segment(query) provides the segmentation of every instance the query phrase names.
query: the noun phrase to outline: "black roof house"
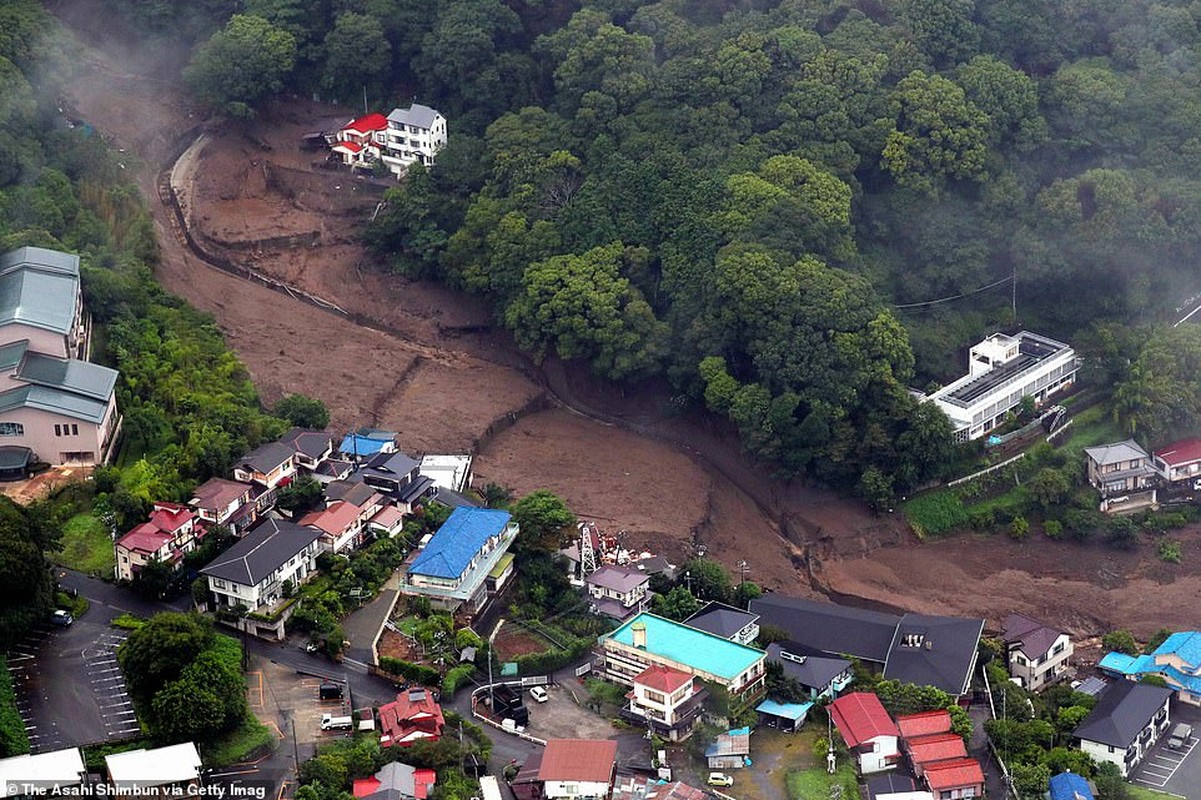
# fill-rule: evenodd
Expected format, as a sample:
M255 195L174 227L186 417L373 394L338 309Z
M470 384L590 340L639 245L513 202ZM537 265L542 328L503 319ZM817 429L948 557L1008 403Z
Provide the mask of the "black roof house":
M885 678L911 684L934 686L956 697L967 693L976 664L978 644L985 624L985 619L932 616L908 613L903 616L789 597L773 593L750 601L750 611L760 614L760 624L781 627L797 644L831 655L849 655L881 666Z
M730 639L748 626L758 621L759 615L755 613L738 609L716 601L711 601L683 622L688 626L714 634L726 639Z
M778 664L782 668L784 676L796 681L807 688L822 692L830 685L833 680L851 667L851 663L846 659L825 654L796 642L784 641L770 644L766 651L766 660L770 663Z
M271 518L238 541L225 552L200 570L201 574L247 586L256 586L308 546L321 537L322 532L313 528L303 527L289 521Z
M1100 694L1094 708L1072 734L1078 738L1123 749L1128 748L1139 736L1172 695L1171 689L1121 680L1113 683Z

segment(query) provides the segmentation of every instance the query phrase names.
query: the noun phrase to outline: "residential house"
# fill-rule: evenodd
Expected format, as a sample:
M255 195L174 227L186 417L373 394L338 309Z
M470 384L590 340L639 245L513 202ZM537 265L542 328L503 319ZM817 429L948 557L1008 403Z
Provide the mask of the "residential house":
M611 800L716 800L716 796L710 792L679 781L664 782L663 779L644 774L625 774L617 776L617 783L614 788Z
M926 769L948 761L964 759L968 756L963 738L955 733L945 732L912 737L902 737L902 748L918 778L924 778Z
M978 761L972 758L960 758L926 764L921 779L937 800L956 800L960 798L976 798L984 796L984 778L983 771Z
M396 108L387 117L388 126L382 159L396 177L402 176L410 164L419 163L427 167L433 164L437 154L447 143L447 121L439 112L427 106L415 103L406 109Z
M118 580L132 581L146 563L157 561L177 570L185 554L195 549L204 534L204 528L197 525L197 516L185 506L170 503L160 502L154 504L148 521L140 524L121 537L115 544L116 576Z
M676 566L669 563L666 558L660 555L651 555L644 554L632 561L628 565L650 576L660 575L669 580L675 580Z
M808 711L812 708L814 702L792 703L784 703L768 698L755 707L760 724L788 732L794 732L802 727L806 719Z
M271 518L237 542L228 550L199 571L206 579L218 612L243 607L253 614L232 621L239 629L261 637L284 639L284 625L293 608L291 600L283 596L285 581L298 588L315 570L322 531L297 525L288 521Z
M488 574L485 583L488 592L494 596L500 592L508 582L515 572L516 559L514 553L505 553L494 565Z
M645 610L649 596L649 576L630 567L615 565L605 565L584 578L584 582L594 612L621 622Z
M1156 675L1164 679L1168 686L1175 691L1180 701L1195 706L1201 705L1201 631L1174 632L1150 654L1131 656L1116 652L1107 653L1098 665L1102 671L1115 676L1136 680L1148 675Z
M1070 637L1067 633L1020 614L1011 614L1004 619L1002 637L1007 649L1009 674L1028 690L1037 691L1070 674L1070 659L1074 651Z
M1110 513L1136 510L1157 504L1157 486L1159 475L1149 454L1132 439L1124 441L1085 448L1087 475L1090 484L1101 493L1100 511Z
M753 645L759 635L758 614L741 610L716 601L708 603L685 621L687 625L745 645Z
M263 444L235 461L233 469L233 476L236 481L247 483L257 486L261 490L252 497L261 513L273 506L278 490L290 484L296 474L296 453L293 447L282 442L276 441Z
M908 613L901 616L789 597L778 593L771 593L751 601L749 610L760 615L760 624L777 626L787 632L791 640L805 647L833 656L853 656L881 669L885 678L921 686L934 686L959 698L968 692L977 661L978 644L985 624L984 619L933 616Z
M1095 795L1088 781L1081 775L1068 771L1051 776L1049 784L1049 800L1095 800Z
M63 796L80 795L83 782L87 772L80 748L68 748L33 755L27 754L0 759L0 798L45 796L58 793Z
M464 609L470 614L479 613L490 597L485 580L505 554L518 534L518 527L508 512L495 509L456 508L425 545L413 554L403 567L400 591L404 595L426 597L435 607L453 612Z
M714 770L723 770L740 769L748 765L750 750L750 733L749 728L741 728L718 734L713 741L706 747L705 755L709 769Z
M632 686L635 678L653 664L670 667L719 684L729 692L733 706L743 706L759 699L765 691L765 654L761 651L644 611L599 639L604 662L602 676L612 681Z
M419 740L435 741L441 737L445 724L441 708L429 690L423 687L414 687L400 692L395 701L378 707L381 734L380 743L384 746L408 746Z
M1153 453L1153 463L1162 478L1170 484L1182 485L1193 490L1201 489L1201 439L1191 438L1167 444Z
M447 489L457 492L464 492L470 489L473 480L472 469L473 459L471 455L426 455L421 458L419 468L420 474L431 479L439 489Z
M616 765L617 743L611 740L553 739L548 741L542 751L531 754L511 784L518 800L554 800L559 797L568 800L607 800L613 787Z
M257 490L251 484L219 478L211 478L194 491L188 505L197 515L202 522L211 526L218 525L227 527L236 534L242 534L258 520L257 507L251 500Z
M392 505L383 505L367 522L367 530L377 538L392 538L403 529L404 515L400 509Z
M361 428L348 434L342 440L338 448L340 453L343 457L356 463L381 453L394 453L397 449L395 441L398 432L367 428Z
M912 714L897 716L896 721L902 740L914 739L921 737L949 733L953 727L949 712L945 708Z
M140 749L105 756L105 763L111 785L117 797L174 796L195 795L200 786L200 770L202 763L196 747L191 741L185 743L151 749Z
M630 701L621 711L621 716L631 723L646 728L663 738L673 741L685 739L691 734L701 715L704 700L707 694L704 689L696 686L694 676L689 672L658 664L652 664L634 678L632 691L626 695Z
M331 151L341 157L343 164L353 167L369 168L380 156L386 144L386 133L388 126L387 117L379 113L371 113L350 121L335 133L335 141L331 147Z
M62 359L86 360L90 353L91 319L84 309L80 278L80 260L78 255L39 247L23 247L0 255L0 344L26 341L31 351Z
M427 800L431 788L436 782L436 771L425 768L420 769L398 762L387 763L371 777L353 780L352 795L359 800Z
M859 772L863 775L879 772L894 768L901 758L898 746L899 730L875 694L864 692L852 692L837 699L826 706L832 721L856 759Z
M1078 368L1078 360L1074 351L1069 345L1026 331L1011 335L995 333L969 349L969 373L923 399L934 402L951 421L957 441L966 441L979 438L1003 423L1007 415L1019 407L1024 397L1030 396L1040 405L1051 395L1074 384Z
M1108 686L1099 696L1093 709L1072 734L1080 740L1080 749L1096 761L1115 763L1126 778L1152 748L1170 724L1169 701L1173 692L1169 689L1127 681L1117 681Z
M347 499L327 499L325 508L312 511L299 520L299 524L316 528L322 532L321 546L323 550L335 554L345 554L361 546L367 535L370 521L377 517L386 507L382 496L373 491L367 492L355 492L357 503Z
M388 496L401 508L404 513L408 513L425 498L433 495L436 490L433 480L420 474L420 462L400 452L385 453L381 452L370 458L354 477Z
M311 474L316 472L324 462L332 458L334 453L332 436L323 431L310 430L296 427L291 429L280 437L279 442L291 448L293 452L295 465L297 469Z
M854 676L851 662L843 658L827 655L795 642L784 641L772 643L766 650L766 659L769 664L777 664L781 669L784 676L796 682L808 692L811 700L834 699L853 681Z

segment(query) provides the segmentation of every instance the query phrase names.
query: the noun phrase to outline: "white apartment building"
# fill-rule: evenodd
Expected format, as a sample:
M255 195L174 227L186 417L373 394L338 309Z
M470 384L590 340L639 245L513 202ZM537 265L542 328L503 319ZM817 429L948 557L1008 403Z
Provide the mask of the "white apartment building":
M1109 762L1117 765L1123 777L1127 777L1151 750L1170 723L1169 701L1173 693L1168 689L1119 679L1111 684L1099 695L1096 705L1073 734L1080 740L1080 749L1098 762Z
M970 349L969 374L923 398L936 403L952 422L957 440L964 441L978 438L1000 425L1008 413L1019 406L1023 397L1030 396L1040 405L1053 393L1073 384L1078 368L1076 353L1069 345L1026 331L1011 335L995 333Z

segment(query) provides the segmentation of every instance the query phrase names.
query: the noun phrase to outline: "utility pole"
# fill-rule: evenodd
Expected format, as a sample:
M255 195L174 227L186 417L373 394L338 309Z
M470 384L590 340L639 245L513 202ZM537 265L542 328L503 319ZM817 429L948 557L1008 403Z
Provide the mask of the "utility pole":
M740 586L746 583L746 573L749 568L748 562L744 559L741 559L738 563L740 574Z
M364 117L369 113L368 112L367 93L365 84L364 83L363 88Z

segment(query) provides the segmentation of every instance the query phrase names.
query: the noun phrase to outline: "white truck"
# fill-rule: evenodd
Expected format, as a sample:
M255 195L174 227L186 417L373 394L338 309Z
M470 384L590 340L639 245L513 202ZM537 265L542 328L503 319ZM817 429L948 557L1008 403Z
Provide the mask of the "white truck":
M354 722L352 716L336 716L329 714L323 714L321 720L320 727L322 731L341 730L351 730L354 726Z

